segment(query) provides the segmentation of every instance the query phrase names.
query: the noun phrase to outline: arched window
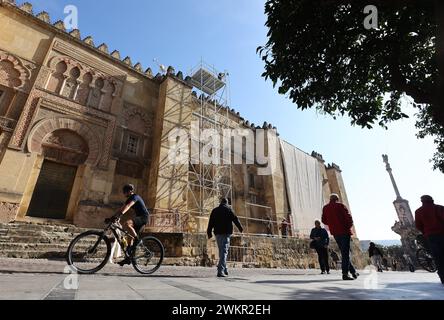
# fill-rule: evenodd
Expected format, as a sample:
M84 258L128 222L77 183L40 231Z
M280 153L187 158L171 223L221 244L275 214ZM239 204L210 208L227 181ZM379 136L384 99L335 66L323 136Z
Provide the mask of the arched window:
M64 74L65 73L67 69L67 65L64 61L60 61L59 64L58 62L54 71L51 76L46 89L57 94L60 94L61 89L63 85L65 77Z
M87 72L89 73L84 74L82 78L82 80L79 86L77 93L75 97L75 101L82 105L86 105L87 103L90 90L90 86L93 80L91 73Z
M89 104L91 107L98 108L100 105L102 95L102 91L104 87L104 81L102 78L98 78L95 82L94 88L92 90L90 98Z
M111 110L111 106L114 96L114 95L116 89L114 84L109 81L106 81L106 83L104 89L105 92L103 96L102 103L100 107L102 110L110 112L109 111Z
M78 88L78 79L80 75L80 71L78 67L75 67L70 70L69 75L70 75L65 84L63 88L62 95L68 98L73 99L74 99Z

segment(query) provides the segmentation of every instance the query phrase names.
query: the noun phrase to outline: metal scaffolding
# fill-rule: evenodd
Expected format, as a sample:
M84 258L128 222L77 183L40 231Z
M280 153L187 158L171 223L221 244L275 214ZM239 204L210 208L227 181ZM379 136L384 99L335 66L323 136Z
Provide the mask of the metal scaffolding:
M196 91L195 98L199 106L193 113L193 121L198 124L191 133L191 154L189 167L188 200L188 211L199 216L208 215L214 207L218 206L221 196L232 200L232 188L231 149L227 152L223 150L223 129L230 129L229 108L228 73L219 71L202 61L190 73L192 83ZM206 129L212 129L218 135L210 137L202 131ZM204 163L201 156L205 154L214 160L210 163ZM208 150L209 140L212 147Z

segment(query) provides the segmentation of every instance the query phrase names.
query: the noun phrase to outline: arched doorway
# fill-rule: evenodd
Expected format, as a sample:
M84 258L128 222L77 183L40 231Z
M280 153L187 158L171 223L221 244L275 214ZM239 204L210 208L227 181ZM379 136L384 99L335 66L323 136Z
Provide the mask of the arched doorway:
M65 219L74 183L79 165L83 165L89 156L89 146L82 136L75 132L68 129L58 129L46 135L41 144L41 149L44 159L42 165L27 212L27 216L31 217L51 219Z

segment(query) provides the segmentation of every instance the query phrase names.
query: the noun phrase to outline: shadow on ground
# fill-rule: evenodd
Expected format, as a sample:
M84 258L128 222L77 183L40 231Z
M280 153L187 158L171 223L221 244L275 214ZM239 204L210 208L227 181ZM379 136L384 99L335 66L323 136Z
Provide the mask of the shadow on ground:
M401 283L391 284L375 289L355 288L331 287L333 286L323 287L312 290L295 290L291 293L285 296L286 299L299 300L444 300L444 286L438 282L437 283L417 282L410 282L408 283Z

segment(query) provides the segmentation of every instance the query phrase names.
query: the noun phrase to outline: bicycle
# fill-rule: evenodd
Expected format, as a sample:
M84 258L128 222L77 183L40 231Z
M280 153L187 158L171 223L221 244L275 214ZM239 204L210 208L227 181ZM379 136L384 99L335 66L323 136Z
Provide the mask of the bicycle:
M106 226L103 231L92 230L84 232L73 239L70 244L67 251L67 263L72 269L80 274L92 274L101 270L108 263L111 253L112 243L111 239L106 235L111 232L114 236L114 241L117 241L124 253L125 257L130 259L132 265L136 271L142 274L148 275L153 273L159 269L163 261L164 255L164 248L160 240L152 236L146 236L138 240L137 244L130 254L126 250L124 241L124 237L128 237L136 241L134 237L124 230L118 220L109 219L105 219Z
M420 266L427 271L431 272L433 273L437 271L437 267L432 255L429 249L426 241L424 237L420 235L416 237L416 243L418 248L416 252L416 257Z

